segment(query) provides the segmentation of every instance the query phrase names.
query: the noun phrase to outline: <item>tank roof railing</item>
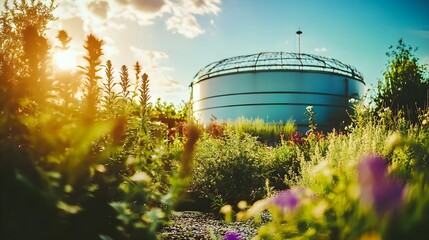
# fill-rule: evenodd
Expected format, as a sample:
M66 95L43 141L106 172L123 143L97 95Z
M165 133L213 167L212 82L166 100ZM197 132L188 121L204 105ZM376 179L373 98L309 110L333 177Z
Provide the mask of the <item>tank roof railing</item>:
M197 73L193 79L197 82L208 78L233 73L253 71L286 70L301 71L316 71L329 72L348 76L358 80L363 81L362 74L353 67L343 63L335 59L309 54L300 53L302 54L283 52L263 52L261 53L233 57L225 59L209 64Z

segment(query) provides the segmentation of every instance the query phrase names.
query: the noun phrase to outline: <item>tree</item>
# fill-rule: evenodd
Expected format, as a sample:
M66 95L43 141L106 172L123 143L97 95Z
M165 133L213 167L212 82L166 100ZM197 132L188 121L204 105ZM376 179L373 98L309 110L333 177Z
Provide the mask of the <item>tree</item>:
M47 24L55 19L53 12L56 7L53 1L47 3L35 0L31 1L21 0L23 1L13 1L11 5L9 1L4 1L3 6L4 10L0 14L0 33L1 37L0 44L0 82L1 108L7 106L14 109L9 109L14 112L17 108L17 104L9 104L11 101L28 97L32 100L36 100L30 92L38 94L39 100L44 98L38 88L44 84L46 68L44 65L47 55L48 45L44 35L47 28ZM35 81L30 83L29 78ZM42 77L37 74L42 72Z
M53 0L51 0L48 5L42 1L32 1L28 2L25 0L20 1L13 1L13 7L10 6L9 1L5 1L3 5L4 9L0 17L0 33L2 37L0 48L1 53L8 53L4 56L6 61L19 65L22 62L18 62L18 60L22 59L23 51L23 41L22 34L29 26L33 26L36 30L39 36L43 36L47 28L47 24L55 19L53 12L56 7Z
M414 56L414 52L418 49L407 45L400 39L395 49L391 46L388 48L392 51L385 53L390 59L387 64L387 70L383 73L384 81L379 81L376 95L374 99L376 106L376 110L388 107L396 114L402 110L406 118L415 122L417 119L418 110L427 107L427 94L429 83L429 79L425 78L426 68L424 65L419 64L419 59Z

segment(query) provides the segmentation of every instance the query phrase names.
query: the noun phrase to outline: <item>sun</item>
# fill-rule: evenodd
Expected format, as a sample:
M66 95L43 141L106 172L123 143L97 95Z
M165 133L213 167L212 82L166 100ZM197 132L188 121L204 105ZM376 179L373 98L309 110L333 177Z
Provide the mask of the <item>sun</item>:
M54 54L54 62L57 67L62 70L71 70L75 68L76 68L77 64L76 56L72 51L68 50L60 50L55 53Z

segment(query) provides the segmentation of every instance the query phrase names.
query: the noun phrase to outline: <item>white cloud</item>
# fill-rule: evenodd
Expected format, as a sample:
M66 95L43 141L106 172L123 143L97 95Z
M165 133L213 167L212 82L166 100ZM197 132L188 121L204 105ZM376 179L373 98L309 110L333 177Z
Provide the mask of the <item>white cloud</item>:
M171 17L167 20L166 25L168 30L172 30L189 38L193 38L205 32L198 23L193 15L184 13L186 14L182 15L175 15Z
M104 43L103 48L105 55L109 60L110 58L111 60L112 56L117 55L121 52L115 43L115 42L112 38L105 36L103 38Z
M217 15L220 11L221 10L219 6L221 4L221 0L182 0L182 5L188 12L196 14L213 14Z
M80 8L76 1L70 0L63 0L59 6L54 10L54 14L61 17L61 19L69 19L78 16L80 17Z
M163 0L132 0L128 2L138 10L144 12L155 13L161 10L164 5L165 7L166 2Z
M179 98L184 99L188 94L187 87L183 85L177 80L170 76L170 72L175 70L172 67L163 66L162 61L168 59L168 54L162 51L148 50L138 48L134 46L130 46L130 50L133 52L134 56L139 62L142 66L142 71L148 74L150 80L150 84L151 94L153 96L153 100L160 97L164 100L171 100Z
M163 70L167 70L165 68L160 66L160 61L164 59L167 59L168 57L167 53L166 53L162 51L146 50L138 48L134 46L130 46L130 49L134 55L135 58L141 63L144 68L152 69L156 69L163 68Z
M195 15L199 15L212 14L217 15L221 10L220 8L221 0L118 0L114 1L102 0L83 0L79 1L71 0L62 0L55 12L55 16L60 16L62 20L78 17L82 19L85 32L102 33L106 31L110 28L117 29L126 28L122 20L128 20L136 23L140 25L148 25L153 24L156 20L160 20L162 16L167 15L166 22L167 30L169 30L187 37L192 38L204 33L206 31L199 24ZM214 20L210 23L214 26Z
M109 4L107 1L101 0L97 0L88 3L88 8L94 15L100 17L98 18L106 19L109 9Z
M200 25L197 20L195 16L196 15L212 14L217 15L221 10L219 6L221 4L221 0L183 0L178 3L170 3L170 11L173 15L167 19L166 24L167 29L178 33L183 35L189 38L193 38L204 33L205 31ZM210 22L211 26L215 26L213 18Z
M320 48L315 48L314 50L317 52L328 52L328 50L324 47Z
M181 96L179 97L185 100L187 95L188 97L188 91L189 91L188 87L181 84L178 80L171 78L166 78L159 86L159 87L162 93L162 98L167 97L174 99L175 97L177 100L177 96Z

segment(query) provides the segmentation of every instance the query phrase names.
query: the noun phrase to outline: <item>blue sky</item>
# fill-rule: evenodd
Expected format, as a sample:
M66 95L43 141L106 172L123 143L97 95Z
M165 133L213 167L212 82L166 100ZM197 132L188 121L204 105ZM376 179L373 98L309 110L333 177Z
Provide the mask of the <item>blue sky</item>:
M300 1L284 0L96 0L60 0L56 13L61 19L50 27L53 31L64 28L73 38L72 49L79 58L83 53L82 45L85 34L93 33L106 41L104 61L111 58L117 73L123 63L130 68L136 60L140 61L151 80L151 92L154 100L159 97L168 102L178 103L189 98L189 91L188 87L197 71L209 63L229 57L266 51L281 51L294 52L298 51L298 42L295 32L300 28L303 32L301 40L301 52L317 54L334 58L354 66L363 73L368 87L374 87L384 71L388 59L385 54L390 45L395 45L401 37L408 44L419 49L416 53L422 63L429 64L429 0L390 1L386 0L362 0L336 1L304 0Z

